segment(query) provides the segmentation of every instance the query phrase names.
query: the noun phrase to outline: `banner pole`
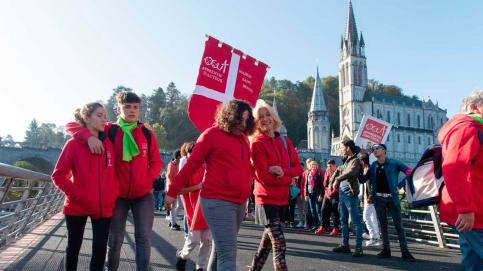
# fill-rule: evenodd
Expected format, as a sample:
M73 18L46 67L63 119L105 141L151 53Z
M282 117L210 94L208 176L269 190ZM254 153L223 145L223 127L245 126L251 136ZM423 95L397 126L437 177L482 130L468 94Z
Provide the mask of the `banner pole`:
M192 232L193 231L196 219L200 206L200 196L198 196L197 204L196 205L193 216L191 224L189 230L189 232Z

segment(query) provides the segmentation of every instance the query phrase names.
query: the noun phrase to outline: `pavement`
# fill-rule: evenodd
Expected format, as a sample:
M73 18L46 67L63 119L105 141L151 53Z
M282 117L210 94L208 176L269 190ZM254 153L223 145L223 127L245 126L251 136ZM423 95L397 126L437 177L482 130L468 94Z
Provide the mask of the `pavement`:
M302 229L284 228L287 243L286 260L290 270L374 270L460 270L461 252L457 249L439 248L435 246L424 245L419 243L409 242L409 249L417 260L414 264L400 259L400 250L396 240L391 241L393 258L380 259L375 256L381 248L376 247L364 248L365 257L355 258L348 254L333 253L331 249L341 243L341 236L318 235ZM0 262L6 266L0 270L44 270L48 271L63 270L63 261L67 238L66 225L62 215L58 214L48 222L50 231L37 233L37 238L30 237L28 243L21 238L3 248L0 252ZM167 226L168 222L165 218L166 211L156 211L152 237L151 265L149 270L173 270L176 262L175 254L177 249L181 249L184 243L184 231L173 231ZM263 231L262 227L255 225L252 218L248 218L243 224L238 236L237 270L247 270L258 247ZM121 256L120 270L136 270L135 257L134 229L130 215ZM89 221L86 227L83 244L79 257L79 265L78 270L88 270L91 253L92 233ZM189 257L187 264L187 270L194 270L196 261L197 249ZM265 265L265 270L273 270L272 252ZM6 252L16 250L17 256L11 257L9 261L3 260L8 256ZM351 235L350 244L352 249L356 239Z

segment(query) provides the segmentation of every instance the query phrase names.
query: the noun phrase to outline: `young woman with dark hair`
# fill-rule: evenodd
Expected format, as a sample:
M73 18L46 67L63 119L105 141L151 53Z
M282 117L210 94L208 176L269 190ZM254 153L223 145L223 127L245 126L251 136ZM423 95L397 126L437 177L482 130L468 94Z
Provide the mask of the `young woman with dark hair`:
M273 259L275 270L287 270L287 265L285 259L286 244L282 229L282 222L280 216L280 206L288 205L289 189L290 185L294 182L293 178L299 176L303 172L298 155L290 140L286 137L282 136L279 131L282 125L281 121L276 112L267 104L262 100L258 100L254 112L256 127L255 135L252 141L251 154L254 165L256 179L254 192L255 198L255 223L264 227L263 233L260 245L253 259L250 270L261 270L267 260L270 250L273 249Z
M236 270L237 235L244 217L245 209L245 203L250 194L251 183L250 178L250 163L249 142L247 136L252 134L255 126L251 106L245 102L240 100L231 100L218 109L215 119L215 125L202 133L198 139L186 164L174 179L165 199L165 204L168 209L172 208L177 196L202 165L206 161L206 170L200 194L200 206L204 217L213 235L214 244L207 270L211 270L213 264L217 262L217 270Z
M106 137L104 130L106 122L106 113L104 107L98 103L88 103L81 109L77 109L74 115L77 123L87 128L95 136L103 142L105 154L92 154L87 144L79 139L70 139L65 145L52 175L53 182L66 196L63 211L65 215L68 233L68 240L64 265L65 270L77 270L78 256L82 243L85 225L88 217L91 217L92 228L93 232L92 253L90 264L90 270L103 270L106 254L108 237L111 218L119 190L114 174L114 156L112 144ZM72 174L72 178L68 177Z

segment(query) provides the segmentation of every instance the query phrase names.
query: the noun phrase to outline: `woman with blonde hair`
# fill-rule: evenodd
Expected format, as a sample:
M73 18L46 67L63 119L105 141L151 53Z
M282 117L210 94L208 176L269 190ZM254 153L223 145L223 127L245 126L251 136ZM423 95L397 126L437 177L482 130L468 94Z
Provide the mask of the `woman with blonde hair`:
M290 140L279 133L282 123L277 113L267 103L259 99L253 111L255 120L255 135L252 139L251 150L251 155L255 170L255 186L254 190L255 200L255 223L265 227L260 245L254 257L250 270L261 270L268 257L270 251L273 247L273 259L275 270L287 270L287 265L285 259L286 244L282 229L282 223L279 212L280 206L288 205L289 187L294 178L302 174L302 169L298 155Z

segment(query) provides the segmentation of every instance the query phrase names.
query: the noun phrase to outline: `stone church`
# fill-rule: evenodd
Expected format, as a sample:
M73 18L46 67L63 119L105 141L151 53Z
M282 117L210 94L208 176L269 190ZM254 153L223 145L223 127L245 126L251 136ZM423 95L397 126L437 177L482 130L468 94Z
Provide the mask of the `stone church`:
M339 63L339 91L340 135L336 137L331 133L329 121L319 74L317 69L315 86L313 91L312 100L307 122L308 135L306 148L298 148L301 158L312 157L323 163L329 159L342 156L340 149L340 143L346 139L354 139L357 134L363 115L371 115L394 125L388 137L386 144L388 148L387 155L412 166L416 164L423 152L434 144L438 144L437 135L440 129L448 119L446 110L442 109L430 99L426 101L412 98L392 96L368 91L367 59L365 55L365 43L362 33L358 33L352 4L349 0L348 12L345 35L341 37L340 50L341 57ZM335 159L338 163L341 159Z

